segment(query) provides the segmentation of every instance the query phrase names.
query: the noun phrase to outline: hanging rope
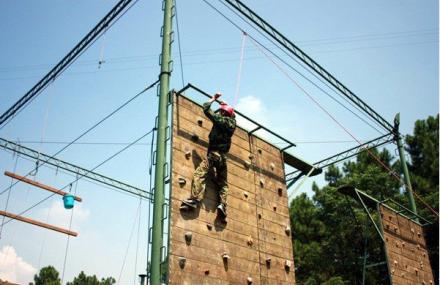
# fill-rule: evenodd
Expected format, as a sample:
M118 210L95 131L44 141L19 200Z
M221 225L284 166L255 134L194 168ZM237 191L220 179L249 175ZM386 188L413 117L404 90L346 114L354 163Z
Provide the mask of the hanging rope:
M6 202L5 209L4 211L6 212L8 208L10 197L11 191L13 184L13 178L11 178L11 181L7 196ZM2 222L0 226L0 239L2 238L3 224L4 224L5 216L2 217ZM19 156L19 154L17 153L14 165L14 173L16 172Z
M234 96L233 106L236 106L239 94L241 78L243 62L244 58L244 52L247 34L245 31L242 31L242 36L241 49L239 66L236 83L235 98Z
M130 234L129 239L125 253L122 266L120 271L119 276L117 280L117 284L120 284L121 278L127 257L128 253L131 243L132 238L136 224L136 221L138 217L138 214L140 217L140 209L141 203L139 203L135 216L133 224L131 230Z
M137 274L138 257L139 245L140 230L141 222L141 215L142 211L141 210L139 211L138 222L137 237L136 246L135 257L134 274L133 276L136 276ZM139 209L142 209L142 199L139 199ZM137 283L135 278L134 281L134 285L138 284Z
M46 239L47 233L47 231L44 231L44 235L41 247L38 261L38 265L37 269L40 269L42 257L45 246ZM52 208L49 208L46 218L46 222L48 225L51 212ZM58 176L58 167L56 170L54 182L54 185L56 185Z
M275 61L262 49L260 45L251 38L251 41L256 47L261 52L296 86L313 102L324 112L340 127L360 145L363 143L358 139L344 126L327 110L312 96L294 79ZM439 213L436 211L429 205L414 191L410 189L398 174L397 174L389 167L383 162L368 148L366 150L384 169L398 180L401 184L406 186L406 188L414 194L416 198L434 214L439 218Z
M64 258L62 276L62 280L61 284L65 283L64 282L65 271L68 253L69 246L70 242L70 235L68 235L67 238L65 253ZM73 216L75 208L72 208L71 211L70 219L69 224L69 231L71 231ZM78 195L77 194L77 188L78 184L79 176L77 173L76 178L76 180L74 192L74 196ZM69 192L69 193L71 192L71 188L70 186ZM71 186L72 184L69 185Z

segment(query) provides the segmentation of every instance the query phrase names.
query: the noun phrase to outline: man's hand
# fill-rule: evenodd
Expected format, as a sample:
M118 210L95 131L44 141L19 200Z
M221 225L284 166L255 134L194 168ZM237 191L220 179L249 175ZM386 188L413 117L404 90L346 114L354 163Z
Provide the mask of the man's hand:
M211 103L215 101L220 97L221 97L222 94L219 92L218 92L214 94L210 100Z
M214 94L216 95L212 96L214 97L214 100L216 100L223 95L219 92L218 92Z

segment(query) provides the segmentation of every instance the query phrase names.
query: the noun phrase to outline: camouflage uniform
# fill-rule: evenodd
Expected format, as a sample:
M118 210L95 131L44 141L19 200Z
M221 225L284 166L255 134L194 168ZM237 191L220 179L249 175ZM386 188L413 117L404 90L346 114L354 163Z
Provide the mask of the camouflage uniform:
M195 171L193 177L191 193L191 199L194 199L200 202L203 198L206 186L206 179L210 170L215 169L216 173L215 182L219 188L220 200L221 204L226 207L227 203L228 188L227 181L227 170L226 157L231 145L231 138L235 130L236 126L235 118L221 115L220 113L215 113L210 109L211 103L208 102L203 105L203 110L206 116L213 122L213 126L209 135L209 142L207 158L202 161Z

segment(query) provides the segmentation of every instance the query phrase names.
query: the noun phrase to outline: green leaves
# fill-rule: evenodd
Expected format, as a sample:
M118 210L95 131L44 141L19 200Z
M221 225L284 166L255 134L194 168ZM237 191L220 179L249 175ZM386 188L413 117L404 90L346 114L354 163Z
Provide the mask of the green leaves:
M29 283L29 285L61 285L61 280L60 280L58 271L52 266L46 266L40 270L39 274L34 276L34 283ZM116 281L113 277L103 278L99 281L96 275L91 276L87 276L82 270L79 275L71 282L67 282L67 285L112 285L116 283Z
M358 154L356 160L344 163L342 167L330 166L325 173L325 179L328 184L321 188L313 183L312 189L314 193L312 198L303 193L293 199L290 206L290 214L293 234L296 277L298 283L311 285L318 284L334 285L345 284L359 284L362 279L362 270L364 251L368 254L367 263L372 263L384 261L383 245L363 208L351 198L346 197L335 190L340 186L349 184L380 200L391 198L407 206L408 202L402 190L400 183L386 168L400 174L400 162L386 149L379 151L375 149L371 149ZM438 158L439 116L415 122L414 136L406 136L407 150L411 158L409 167L414 188L423 198L427 202L438 210ZM386 266L379 266L366 271L366 278L367 284L389 284ZM373 220L379 221L378 214L372 211ZM425 210L419 210L424 216L429 213ZM438 255L438 244L433 253ZM379 159L384 165L379 164Z

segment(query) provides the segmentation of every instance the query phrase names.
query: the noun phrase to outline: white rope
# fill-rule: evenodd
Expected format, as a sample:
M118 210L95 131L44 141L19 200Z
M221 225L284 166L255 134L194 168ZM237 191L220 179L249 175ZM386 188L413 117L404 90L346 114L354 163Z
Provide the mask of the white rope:
M242 69L244 58L244 52L246 40L246 36L247 36L246 32L242 31L242 35L241 52L239 66L237 77L236 85L235 96L233 104L234 107L237 103L237 100L239 95L240 85L241 79Z

